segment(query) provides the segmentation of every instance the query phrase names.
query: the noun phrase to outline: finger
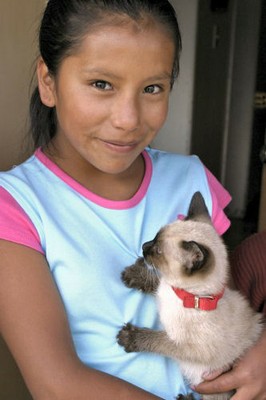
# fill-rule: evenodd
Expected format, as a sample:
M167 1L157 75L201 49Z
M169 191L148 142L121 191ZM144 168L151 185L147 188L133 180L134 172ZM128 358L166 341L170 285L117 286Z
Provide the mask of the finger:
M243 391L242 390L238 390L235 395L234 394L231 398L231 400L251 400L252 398L248 396L250 395L243 393Z
M243 387L240 389L236 391L236 392L231 399L232 400L262 400L266 398L264 397L259 395L259 394L255 386L249 386L247 387Z
M195 390L203 394L222 393L228 391L234 390L237 387L241 387L238 377L239 376L234 373L234 369L233 371L228 372L211 381L206 381L197 386L196 386Z
M227 367L229 368L221 368L211 372L205 372L202 377L205 380L210 381L216 379L217 377L230 370L231 368Z

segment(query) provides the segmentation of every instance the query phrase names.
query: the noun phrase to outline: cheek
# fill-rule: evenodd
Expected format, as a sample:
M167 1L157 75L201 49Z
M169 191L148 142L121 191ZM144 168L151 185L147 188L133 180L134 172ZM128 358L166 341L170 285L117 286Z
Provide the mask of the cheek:
M92 128L98 124L104 117L106 113L103 108L93 102L77 97L71 99L70 97L60 104L57 109L57 113L59 124L66 130L70 130L67 128L77 129L82 131L82 127L87 130L90 126Z
M170 266L168 261L166 257L163 255L159 255L161 256L154 256L153 259L154 263L158 268L161 272L162 274L169 275L170 270Z
M163 126L168 114L168 100L166 101L155 104L147 109L145 115L149 125L153 130L157 132Z

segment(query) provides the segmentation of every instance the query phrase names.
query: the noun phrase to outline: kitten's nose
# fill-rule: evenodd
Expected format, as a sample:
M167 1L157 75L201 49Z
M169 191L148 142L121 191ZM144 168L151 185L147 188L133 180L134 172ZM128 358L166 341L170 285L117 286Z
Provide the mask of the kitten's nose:
M154 240L146 242L142 245L143 255L145 258L146 254L147 256L151 248L154 243Z

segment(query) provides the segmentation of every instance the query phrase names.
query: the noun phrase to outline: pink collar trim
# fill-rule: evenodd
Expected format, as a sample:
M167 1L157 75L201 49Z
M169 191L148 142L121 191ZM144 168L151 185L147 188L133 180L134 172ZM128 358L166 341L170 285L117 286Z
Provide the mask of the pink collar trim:
M132 208L139 204L142 200L146 194L152 177L152 162L146 150L145 149L142 153L145 163L145 174L142 182L139 189L131 199L123 201L115 201L103 198L97 195L85 188L83 186L62 170L54 163L42 152L41 148L38 148L35 152L36 158L44 165L55 175L73 189L80 194L94 203L102 207L110 209L119 210L123 210L127 209Z

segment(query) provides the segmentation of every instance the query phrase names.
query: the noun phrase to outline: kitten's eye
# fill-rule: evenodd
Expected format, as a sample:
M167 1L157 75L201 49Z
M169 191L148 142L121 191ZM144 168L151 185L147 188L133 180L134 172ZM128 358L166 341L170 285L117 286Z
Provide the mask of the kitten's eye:
M112 85L109 83L103 80L98 80L92 83L93 87L95 87L97 89L104 91L112 90Z
M156 254L159 255L163 254L162 253L162 250L160 246L158 245L156 245L154 249Z
M150 94L157 94L161 92L162 90L162 88L160 86L156 85L149 85L151 86L147 86L144 90L145 93Z

